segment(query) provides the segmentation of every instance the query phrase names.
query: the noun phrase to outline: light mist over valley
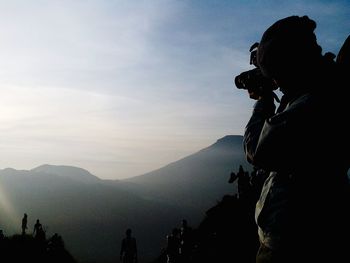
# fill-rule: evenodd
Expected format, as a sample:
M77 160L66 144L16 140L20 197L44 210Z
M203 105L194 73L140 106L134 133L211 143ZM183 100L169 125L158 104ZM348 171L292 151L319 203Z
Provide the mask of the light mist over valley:
M21 219L24 213L28 214L29 233L31 233L36 219L40 219L48 235L58 232L62 235L68 249L79 262L116 262L119 253L120 243L126 228L131 227L138 242L140 262L146 262L157 256L166 243L165 237L171 230L173 226L179 225L182 219L187 219L190 225L195 226L200 223L207 209L216 204L226 194L233 194L237 186L227 183L231 172L237 170L240 164L250 168L244 159L242 145L242 136L225 136L207 148L152 172L123 180L102 180L81 168L66 166L43 165L29 170L17 170L10 168L0 170L0 208L1 213L0 224L7 235L20 232Z

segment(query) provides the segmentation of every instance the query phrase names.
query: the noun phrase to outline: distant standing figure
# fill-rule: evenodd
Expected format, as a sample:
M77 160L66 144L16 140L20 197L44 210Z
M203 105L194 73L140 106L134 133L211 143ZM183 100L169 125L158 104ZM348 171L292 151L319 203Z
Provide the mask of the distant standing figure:
M180 243L180 230L177 228L173 228L172 233L169 235L167 235L167 245L166 249L167 259L167 263L174 263L178 262L179 257Z
M0 251L3 252L4 250L5 236L2 229L0 229Z
M251 187L249 173L245 171L244 170L242 165L240 165L239 170L237 174L233 173L231 173L229 183L233 183L234 182L238 179L238 194L239 198L244 198L248 196L251 189Z
M188 262L189 260L189 256L191 255L192 245L193 240L192 239L192 228L188 226L187 221L188 220L183 219L180 231L180 251L181 261L184 262Z
M124 263L136 263L137 261L137 249L136 240L135 238L131 236L132 231L130 228L126 230L126 236L122 241L121 249L120 254L120 260Z
M43 244L46 240L46 234L43 228L41 223L40 222L38 218L35 225L34 224L34 229L33 234L35 239Z
M22 235L25 235L27 227L27 215L28 214L24 213L24 217L22 219Z
M36 224L34 226L33 235L37 236L41 231L42 230L42 226L38 218L36 221Z

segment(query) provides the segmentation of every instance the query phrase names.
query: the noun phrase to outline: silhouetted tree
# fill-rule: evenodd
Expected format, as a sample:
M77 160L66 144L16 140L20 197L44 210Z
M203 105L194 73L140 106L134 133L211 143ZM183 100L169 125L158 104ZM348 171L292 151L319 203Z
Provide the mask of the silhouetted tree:
M75 259L72 256L63 246L55 246L50 245L50 242L45 242L41 243L36 240L33 236L29 235L17 235L19 234L8 237L4 237L4 243L0 245L1 257L0 262L25 262L48 263L76 263Z

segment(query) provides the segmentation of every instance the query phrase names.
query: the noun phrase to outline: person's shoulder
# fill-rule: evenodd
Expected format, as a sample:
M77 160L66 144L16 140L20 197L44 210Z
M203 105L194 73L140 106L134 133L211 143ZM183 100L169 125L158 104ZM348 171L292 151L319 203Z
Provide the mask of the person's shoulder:
M287 105L285 109L280 113L288 115L292 114L293 115L298 113L299 112L303 112L307 109L305 108L312 108L314 104L315 106L317 103L318 99L316 95L312 93L304 93L291 100Z
M301 106L307 104L308 104L314 100L315 99L315 95L312 93L305 93L298 96L292 100L288 103L288 107L289 109L295 107Z

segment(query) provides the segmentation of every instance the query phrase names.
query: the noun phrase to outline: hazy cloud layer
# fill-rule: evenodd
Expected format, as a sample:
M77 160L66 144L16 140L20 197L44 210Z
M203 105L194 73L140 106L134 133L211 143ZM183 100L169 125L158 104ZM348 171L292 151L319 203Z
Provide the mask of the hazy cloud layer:
M29 168L45 163L82 166L101 178L120 178L144 173L185 156L209 145L219 138L228 134L242 134L254 102L248 99L245 92L236 89L233 84L233 77L243 70L248 69L249 47L253 42L258 41L263 31L276 20L291 15L308 15L318 22L317 32L318 39L324 50L336 52L346 37L350 28L349 5L346 1L101 1L0 1L0 167Z

